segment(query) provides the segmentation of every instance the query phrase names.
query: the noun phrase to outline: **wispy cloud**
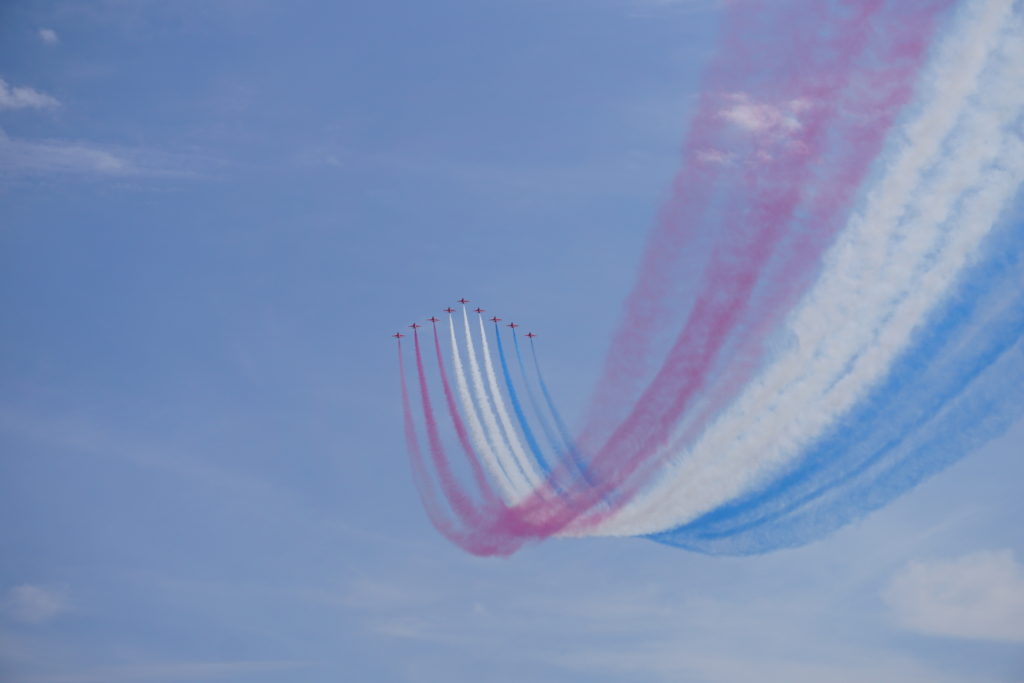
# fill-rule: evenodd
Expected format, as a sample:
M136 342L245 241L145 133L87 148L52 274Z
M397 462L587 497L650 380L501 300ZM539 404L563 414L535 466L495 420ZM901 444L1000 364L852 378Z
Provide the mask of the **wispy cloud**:
M9 137L0 129L0 176L17 177L51 175L68 175L102 177L141 177L150 176L173 177L191 177L200 175L198 168L212 165L210 160L188 155L163 153L144 149L104 145L87 142L48 139L40 140L31 140Z
M41 42L47 45L56 45L59 41L59 36L55 30L48 28L40 28L37 34Z
M309 665L306 661L248 661L188 661L145 663L103 668L79 673L35 676L25 679L25 683L114 683L156 680L165 681L190 681L211 680L224 677L300 669Z
M209 167L211 159L200 159L194 155L164 153L152 150L60 139L27 139L10 137L0 128L0 177L29 177L47 175L71 175L96 177L195 176L200 166ZM0 77L0 110L41 110L61 107L61 102L52 96L29 87L14 87ZM40 29L38 35L44 43L53 44L59 39L53 29Z
M719 8L725 0L621 0L633 8L634 12L641 15L661 10L671 9L677 12L681 11L689 13L701 11L709 11Z
M864 657L830 661L816 653L823 661L816 661L814 655L802 656L786 653L778 655L745 652L724 648L704 648L688 644L683 637L675 641L664 641L623 647L614 645L596 650L567 651L554 657L555 663L566 669L600 675L618 672L632 676L632 680L698 681L709 683L727 683L756 680L771 683L815 683L819 681L834 683L858 683L875 680L901 681L905 683L965 683L967 679L955 674L947 674L912 658L886 653L860 652Z
M107 175L126 175L135 173L138 169L130 160L103 148L83 143L47 140L39 142L10 138L0 130L0 171L7 173L95 173Z
M898 624L905 628L932 635L973 639L1024 642L1024 566L1017 562L1009 550L976 553L951 560L921 561L911 562L892 578L883 594Z
M440 580L423 588L437 591L431 610L389 599L366 601L366 632L395 643L415 641L444 652L487 652L487 665L497 672L515 669L528 679L535 673L561 671L567 679L727 682L756 679L765 682L895 680L925 683L991 680L983 674L940 670L927 660L876 641L855 643L830 635L826 625L834 618L835 603L825 593L793 591L771 597L732 599L701 597L655 584L633 589L603 588L543 590L532 597L503 598L493 586L477 585L470 589ZM397 581L394 590L380 591L387 578L376 577L372 588L388 597L410 588L407 581Z
M52 96L25 86L11 86L4 79L0 77L0 110L27 109L47 109L59 107L61 103Z
M272 483L232 470L228 470L158 441L146 438L80 414L55 415L35 414L0 404L0 434L5 433L22 439L75 453L114 459L173 475L194 483L221 489L235 496L251 495L260 497L264 501L284 495L281 489Z
M17 621L35 624L46 622L63 612L67 611L69 604L66 591L62 589L58 589L30 584L23 584L14 587L8 591L7 598L5 602L6 610L11 617Z
M801 126L795 115L804 106L802 102L798 100L783 107L761 102L756 102L743 93L731 96L731 102L719 112L719 116L744 129L756 132L779 129L784 130L796 130Z

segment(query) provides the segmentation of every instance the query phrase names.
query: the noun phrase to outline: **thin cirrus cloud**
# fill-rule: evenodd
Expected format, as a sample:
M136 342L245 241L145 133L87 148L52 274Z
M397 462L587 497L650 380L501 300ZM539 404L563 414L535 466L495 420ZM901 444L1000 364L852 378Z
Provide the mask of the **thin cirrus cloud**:
M59 172L97 173L107 175L130 174L136 172L136 164L127 158L114 152L90 144L51 140L33 141L8 137L0 128L0 173L7 176ZM13 86L0 77L0 110L40 110L53 109L61 106L60 101L52 96L27 86ZM40 31L41 40L48 42L43 33L46 29ZM51 31L55 40L57 35Z
M6 610L10 616L17 621L34 624L43 623L68 610L68 598L64 590L31 584L23 584L11 588L8 592L6 603Z
M28 139L8 136L0 127L0 178L29 178L48 175L105 178L130 177L194 177L200 174L200 167L209 168L214 161L191 154L171 154L153 150L62 139ZM28 86L13 86L0 77L0 110L50 110L63 106L57 98ZM40 37L47 28L40 31Z
M5 79L0 78L0 110L33 109L52 109L60 106L59 100L47 94L26 86L10 86Z
M111 176L136 175L143 169L134 161L126 156L95 145L84 143L54 140L33 141L9 137L0 129L0 175L34 175L56 173L81 173Z
M147 662L110 667L106 667L74 673L32 678L31 681L39 683L136 683L140 681L206 681L232 676L268 674L273 672L298 669L308 666L307 662L286 660L276 661L246 660L231 660L229 661L185 661Z
M1024 567L1014 557L1010 550L980 552L948 560L922 561L911 562L893 577L882 595L898 624L904 628L935 636L1001 641L1024 642Z
M745 93L734 93L727 97L728 103L718 112L720 117L742 128L752 132L775 131L792 131L800 128L799 113L807 109L811 104L805 99L795 99L780 105L756 101Z
M32 140L9 137L0 128L0 178L29 180L44 177L56 177L100 180L134 178L192 179L214 177L223 167L223 162L203 155L171 153L141 148L105 145L82 141L54 139Z
M55 30L48 28L40 28L37 34L41 42L47 45L56 45L59 41L59 36Z

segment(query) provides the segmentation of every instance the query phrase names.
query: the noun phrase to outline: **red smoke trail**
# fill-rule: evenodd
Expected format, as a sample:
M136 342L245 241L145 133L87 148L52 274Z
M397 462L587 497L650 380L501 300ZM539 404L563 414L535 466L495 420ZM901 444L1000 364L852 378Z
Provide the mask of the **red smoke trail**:
M950 3L940 0L909 13L897 3L888 9L893 16L888 26L875 20L881 3L874 1L839 4L840 18L825 16L830 3L800 3L781 9L748 2L732 4L723 28L722 45L707 71L698 108L684 146L685 164L673 183L672 195L649 238L647 249L612 343L579 440L582 450L594 453L635 402L647 377L645 366L658 356L652 351L666 328L685 316L706 259L699 258L718 242L728 244L739 238L711 211L716 195L731 208L728 224L745 223L760 227L749 211L762 212L771 205L763 200L748 204L753 186L763 197L796 185L798 198L823 185L818 197L845 192L844 203L864 175L864 164L824 162L818 155L793 143L788 151L770 143L779 128L770 126L755 140L736 140L736 127L722 114L730 98L756 91L753 112L762 101L780 105L805 99L820 103L804 122L801 136L834 132L821 126L835 112L829 100L856 76L851 60L862 54L865 38L882 45L894 31L902 31L895 42L904 41L905 52L891 51L876 61L882 65L875 76L858 82L862 107L848 99L843 106L855 105L851 110L838 112L849 128L840 136L857 148L859 135L878 140L891 122L894 107L906 101L911 72L920 63L933 17ZM816 264L820 243L828 241L835 230L808 222L813 244L800 262ZM714 163L700 160L708 150L735 152L738 143L741 147L730 162ZM721 187L722 178L730 178L747 168L741 191ZM739 158L771 153L772 163L734 163ZM888 102L876 95L887 92L893 82L905 92ZM794 290L802 291L808 277L792 278ZM876 119L880 111L891 115L880 125ZM858 125L858 117L867 119L867 130ZM866 144L860 157L870 160ZM794 240L794 252L804 247Z
M774 139L763 145L780 158L748 171L743 181L747 196L754 196L754 205L742 216L734 214L723 232L736 241L717 248L695 308L657 376L596 458L592 469L621 483L636 471L654 473L658 464L644 461L657 451L699 391L705 387L714 361L746 316L748 326L763 327L791 304L800 290L782 285L780 293L753 311L748 307L755 287L792 220L806 184L813 185L811 162L819 159L826 141L824 133L839 126L834 117L838 96L847 85L856 60L868 44L880 2L866 3L851 21L839 22L840 41L831 43L842 58L814 77L801 74L796 85L809 81L810 85L796 88L796 96L820 103L801 123L800 134L786 137L789 149L778 150ZM783 276L802 275L817 267L818 257L840 224L835 215L847 204L891 123L897 107L910 96L910 78L920 64L937 6L902 24L891 44L905 63L902 69L882 74L880 87L896 81L883 116L873 116L860 137L873 144L862 144L837 177L842 181L818 195L822 199L809 214L814 221L826 221L825 226L815 225L814 235L784 261ZM648 480L640 476L627 488L618 487L617 494L628 498ZM747 355L760 357L762 349L746 346ZM881 31L875 39L890 40ZM738 388L740 382L730 382L730 388ZM748 371L757 363L747 363ZM750 372L740 372L745 380Z
M736 146L728 124L720 115L723 95L750 88L752 73L763 75L794 68L776 42L780 35L792 40L795 26L810 34L816 32L805 4L799 14L766 11L760 2L733 3L723 23L721 45L707 69L700 90L699 102L682 147L683 164L672 183L670 197L660 211L637 271L639 275L627 297L577 443L582 452L595 452L639 396L658 341L689 312L687 308L705 267L706 257L723 235L708 222L716 219L712 211L720 201L721 187L736 173L731 164L701 160L708 155ZM775 16L775 24L765 25L764 18ZM702 222L711 229L700 229Z
M473 532L459 533L460 545L478 554L509 553L525 540L554 534L585 515L594 523L612 511L602 503L612 493L618 506L629 500L661 465L660 448L721 365L716 389L687 428L689 438L720 407L744 384L764 356L763 337L806 286L899 107L909 99L911 79L923 57L926 39L942 1L898 22L874 22L882 0L854 4L854 14L832 23L835 36L825 43L833 57L815 59L823 47L804 43L779 58L781 71L793 74L788 81L773 80L767 84L781 92L779 102L810 101L797 129L781 137L776 129L755 130L742 144L757 163L743 168L741 189L718 224L722 237L682 222L682 212L694 212L696 224L711 213L714 186L721 180L723 164L697 164L697 156L706 144L723 145L734 132L722 119L723 92L732 78L728 68L753 71L755 55L724 59L710 70L716 87L707 86L686 148L689 163L676 181L676 193L649 242L644 264L608 358L582 440L594 447L602 436L600 423L624 408L643 379L642 372L664 304L679 289L671 284L689 245L712 253L706 272L693 275L702 288L662 367L587 468L598 484L576 491L567 503L543 487L518 506L490 515L477 515L449 469L430 409L417 335L416 351L429 440L443 490L460 518L471 525ZM818 36L820 17L782 12L775 17L795 43L801 34ZM866 92L848 92L858 59L877 52L886 68L856 84ZM734 6L726 45L737 44L751 19ZM840 148L835 158L823 157L830 133L856 141ZM441 372L451 413L457 416L442 365ZM464 428L458 436L467 449ZM789 251L779 250L788 238Z
M712 186L721 174L721 166L694 164L687 166L676 182L677 195L657 229L655 238L650 241L642 270L644 276L629 299L626 319L614 343L606 373L606 386L611 385L613 397L629 393L622 390L623 384L636 383L641 378L637 368L645 356L651 335L643 332L657 326L659 321L658 302L664 301L672 289L672 281L678 277L678 261L699 234L679 230L679 212L707 209ZM596 486L578 491L571 504L549 499L541 492L517 506L497 526L506 533L545 536L558 531L592 506L603 503L617 483L618 477L610 476ZM688 155L692 160L707 144L720 144L727 131L717 116L721 105L716 90L705 86L701 110L694 125L697 132L687 143ZM731 20L735 53L746 49L739 36L749 36L750 12L734 12ZM598 409L592 411L591 424L608 420L608 405L601 406L599 388ZM728 76L736 67L734 59L711 69L715 76ZM804 12L805 28L817 23ZM630 351L615 353L614 346L628 346ZM587 441L595 430L584 430L583 441ZM747 59L746 72L755 56L750 54ZM552 476L556 480L568 472ZM762 55L756 59L763 65Z
M865 3L851 19L836 23L840 40L830 43L840 56L810 79L805 73L797 83L810 82L796 93L819 103L803 120L799 133L788 137L789 150L769 148L782 159L745 174L746 195L754 197L753 216L733 214L728 234L740 240L716 249L702 295L658 375L641 397L629 418L618 428L594 462L602 484L577 496L575 510L534 499L517 507L518 522L541 518L544 524L526 524L532 534L557 527L598 502L618 484L615 494L620 504L636 492L648 477L636 478L625 490L620 486L634 471L653 472L649 458L663 443L696 393L705 386L711 366L737 325L742 322L753 329L762 328L802 290L782 286L772 305L750 311L751 296L802 200L804 185L813 179L811 162L819 160L829 123L835 124L838 95L848 84L857 60L870 45L873 21L881 2ZM875 37L889 56L904 59L902 67L881 75L872 91L890 94L873 102L868 97L863 110L877 114L858 132L860 145L832 185L818 195L809 214L815 220L831 219L784 262L786 271L809 272L816 267L821 250L827 245L839 223L836 217L852 196L899 107L910 97L910 78L919 66L935 15L942 7L941 2L911 20L904 17L905 32ZM642 338L636 345L642 347L647 343ZM849 128L856 130L856 116ZM881 101L883 114L876 113ZM896 86L886 89L895 80Z
M818 45L798 45L797 51L806 57L795 61L804 65L792 83L777 84L785 102L809 101L811 109L792 130L776 106L740 103L750 120L754 157L748 161L738 196L750 198L749 204L733 203L721 231L730 238L716 247L692 312L663 364L626 419L618 426L592 463L591 471L622 483L655 454L698 392L705 387L710 369L746 307L764 269L786 231L799 204L812 161L817 159L832 115L835 96L844 86L871 36L872 20L881 6L881 0L866 2L852 17L834 23L839 39L829 44L838 56L833 63L814 60ZM631 489L636 490L645 482L637 480ZM807 29L799 20L793 26ZM800 29L792 38L799 39Z
M539 503L508 509L499 501L482 509L474 508L452 473L441 441L429 396L418 333L414 330L415 356L425 422L433 463L437 471L443 493L458 517L468 528L457 526L447 513L437 496L417 437L412 414L400 339L398 343L398 355L405 436L410 457L414 481L427 514L435 528L451 542L472 554L486 556L511 554L527 540L546 537L564 526L564 522L552 524L550 515L545 509L545 496L538 496ZM489 485L485 484L485 491L489 491Z
M474 506L456 479L449 465L439 433L429 397L429 393L422 358L418 332L413 329L416 363L424 417L433 464L437 471L443 493L458 516L464 520L473 518L475 513Z
M748 310L733 336L733 344L723 349L728 361L714 380L713 389L696 415L689 419L685 430L669 450L677 453L696 437L708 422L749 380L759 366L779 311L789 310L808 287L823 254L846 217L845 208L852 199L900 109L911 98L913 77L920 68L926 53L925 39L933 28L936 15L935 11L916 17L914 31L904 31L880 51L877 60L885 66L885 74L872 74L837 107L844 112L844 127L838 131L846 143L841 151L845 157L814 169L817 187L804 221L807 227L799 232L770 265L771 274L763 278L764 287Z
M469 530L459 529L445 513L435 495L415 431L411 410L400 340L398 348L405 432L407 444L410 452L415 483L432 524L452 543L475 555L508 555L520 547L521 542L502 535L489 533L489 526L481 517L474 518L473 510L449 469L431 409L418 337L414 328L417 369L421 390L424 413L434 464L438 471L444 493L458 515L466 517L475 523Z
M461 535L457 533L434 495L432 486L416 433L410 403L405 368L400 339L397 344L405 436L410 458L414 482L428 516L435 528L451 541L462 547Z

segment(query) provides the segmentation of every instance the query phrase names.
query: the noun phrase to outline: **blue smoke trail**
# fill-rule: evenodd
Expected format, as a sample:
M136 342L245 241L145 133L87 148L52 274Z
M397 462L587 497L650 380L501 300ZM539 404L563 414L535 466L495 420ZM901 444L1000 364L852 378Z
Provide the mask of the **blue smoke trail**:
M958 289L936 313L919 338L899 358L884 382L802 457L792 470L764 487L680 527L648 536L657 542L713 554L751 554L806 543L874 510L1003 431L1021 412L1024 401L1024 354L1020 353L1024 331L1024 290L1020 283L1024 258L1024 224L1018 223L991 236L985 258L966 272Z
M562 437L566 452L570 455L572 463L583 478L588 484L593 485L593 481L586 464L581 457L577 448L575 442L554 403L540 368L535 346L532 339L530 341L531 353L536 375L548 408Z
M565 450L564 445L560 443L554 431L546 417L534 390L533 384L528 376L517 336L513 329L510 333L514 343L514 347L521 376L526 387L529 400L534 413L537 417L546 438L553 451L562 456Z
M549 463L545 458L529 426L516 392L508 367L499 330L497 323L494 323L495 335L497 342L498 353L509 397L523 433L536 461L547 476L551 471Z

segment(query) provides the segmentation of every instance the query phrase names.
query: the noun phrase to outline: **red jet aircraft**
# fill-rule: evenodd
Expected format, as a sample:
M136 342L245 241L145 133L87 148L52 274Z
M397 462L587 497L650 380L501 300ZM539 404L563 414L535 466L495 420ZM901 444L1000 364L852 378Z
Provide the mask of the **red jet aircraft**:
M415 329L422 327L422 326L414 322L415 323L410 324L409 327Z
M524 336L526 336L531 339L538 335L533 334L535 333L529 332Z
M485 309L483 309L479 307L478 306L475 310L475 312L479 314L485 312Z
M433 316L427 319L427 320L433 323L435 323L439 321L440 320Z
M496 323L501 321L502 319L495 316L490 319L490 321Z
M515 322L510 322L507 326L513 329L513 332L515 328L519 327L519 325L514 323Z
M449 307L445 309L442 311L450 314L453 313L455 309Z
M404 337L406 335L397 332L393 335L392 335L394 338L399 339Z
M456 301L461 304L465 304L470 302L470 300L464 298L460 298L460 299Z

